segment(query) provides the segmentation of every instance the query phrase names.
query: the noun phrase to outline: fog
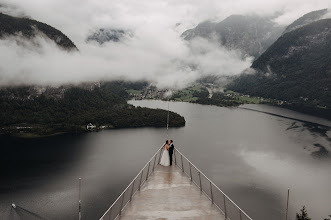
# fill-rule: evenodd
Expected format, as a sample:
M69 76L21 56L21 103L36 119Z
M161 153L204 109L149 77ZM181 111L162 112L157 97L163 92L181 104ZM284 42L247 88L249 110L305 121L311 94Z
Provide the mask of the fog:
M128 0L97 1L79 0L29 0L29 4L22 0L0 0L1 11L7 14L29 17L48 24L60 30L72 40L79 49L79 52L68 52L61 49L50 40L41 35L29 41L20 36L3 38L0 42L0 86L26 84L58 84L117 79L136 80L149 80L159 87L181 88L206 75L233 75L238 74L251 65L253 58L249 57L243 59L240 51L229 50L212 41L198 39L188 43L180 38L182 32L195 26L200 22L207 20L220 21L232 14L256 14L274 16L276 22L282 25L287 25L307 12L324 8L330 8L330 0L318 0L313 2L309 0L273 0L269 1L245 0L227 0L223 1L211 0L206 1L188 0L177 1L173 0L134 1ZM133 34L119 42L110 42L100 45L95 42L86 42L87 36L100 28L107 28L123 30L128 30Z
M133 39L127 43L120 43L110 42L101 46L96 43L88 44L82 44L79 52L68 52L61 49L52 41L43 36L38 36L32 40L28 40L22 37L12 37L0 41L1 59L0 72L1 70L0 80L2 86L23 84L58 85L65 83L79 83L85 81L112 80L124 79L133 81L136 80L149 80L159 87L182 88L202 76L217 73L229 75L238 73L249 66L251 62L251 57L244 60L240 60L240 52L236 51L229 51L215 44L202 39L197 39L189 43L180 41L171 41L166 45L162 42L151 44L146 41L141 41L138 39Z

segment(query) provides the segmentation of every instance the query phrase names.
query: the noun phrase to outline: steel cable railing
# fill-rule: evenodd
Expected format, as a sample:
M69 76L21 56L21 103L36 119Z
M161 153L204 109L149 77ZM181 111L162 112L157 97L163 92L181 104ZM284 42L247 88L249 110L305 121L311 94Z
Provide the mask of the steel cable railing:
M163 145L147 163L143 168L137 175L133 180L108 209L100 219L101 220L113 220L120 216L122 211L129 202L130 202L137 191L140 191L141 186L147 181L149 176L153 173L155 168L159 163L161 156Z
M175 147L174 154L174 162L191 180L211 201L225 216L226 219L233 220L253 220L242 210L221 190L208 178L189 160L179 151ZM131 202L132 198L140 189L143 184L147 181L149 176L153 173L155 168L159 163L161 158L163 146L162 146L147 163L144 167L133 180L128 186L120 195L99 220L115 220L119 215L120 217L122 211L129 202Z
M211 201L225 216L226 219L233 220L253 220L221 190L208 178L188 159L179 151L176 148L174 151L174 159L175 163L191 180Z

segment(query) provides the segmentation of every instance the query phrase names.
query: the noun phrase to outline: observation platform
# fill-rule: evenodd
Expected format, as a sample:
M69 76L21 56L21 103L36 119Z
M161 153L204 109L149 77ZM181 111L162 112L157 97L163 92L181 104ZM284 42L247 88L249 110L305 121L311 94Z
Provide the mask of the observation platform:
M166 167L159 165L156 166L154 171L136 194L123 210L121 215L118 219L122 220L151 219L165 220L168 219L179 219L222 220L226 218L221 211L214 205L211 202L207 197L190 179L179 167L174 164L172 165L174 166Z
M173 166L167 167L158 165L163 151L163 147L161 147L116 200L107 210L99 220L130 220L137 219L141 220L150 219L164 220L169 219L182 219L223 220L227 219L236 220L253 220L242 210L210 180L180 152L175 147L173 156L174 160Z

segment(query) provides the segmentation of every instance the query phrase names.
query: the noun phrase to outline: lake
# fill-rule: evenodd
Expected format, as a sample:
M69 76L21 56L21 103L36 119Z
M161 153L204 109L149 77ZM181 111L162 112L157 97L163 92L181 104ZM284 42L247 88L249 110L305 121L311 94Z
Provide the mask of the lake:
M250 216L257 220L274 220L285 219L287 189L290 189L289 219L294 219L296 213L305 205L312 219L323 219L331 214L331 139L330 121L271 106L259 105L246 105L241 108L225 108L187 103L170 102L170 110L183 115L186 120L186 127L169 129L169 138L174 139L174 145ZM78 178L82 177L82 203L83 219L98 219L115 199L121 193L150 158L161 146L167 136L166 128L141 128L133 129L106 130L77 135L69 135L36 139L20 139L0 136L1 144L0 211L1 219L16 219L36 215L49 219L75 219L78 215ZM130 101L132 105L168 109L167 101ZM14 210L10 204L14 203L19 207Z

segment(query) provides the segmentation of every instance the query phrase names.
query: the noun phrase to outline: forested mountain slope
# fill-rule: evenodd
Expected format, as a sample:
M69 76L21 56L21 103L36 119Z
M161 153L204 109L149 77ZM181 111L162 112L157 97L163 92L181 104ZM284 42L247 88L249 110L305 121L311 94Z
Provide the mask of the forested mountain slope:
M77 48L73 42L64 34L60 31L51 26L41 22L27 18L21 18L15 17L0 13L0 38L21 34L27 38L31 38L36 36L39 32L43 34L53 41L62 48L68 50L77 50Z
M227 87L239 92L259 96L273 98L316 108L327 109L331 109L331 18L317 21L294 30L285 34L281 37L264 53L250 66L256 71L256 74L243 74Z

